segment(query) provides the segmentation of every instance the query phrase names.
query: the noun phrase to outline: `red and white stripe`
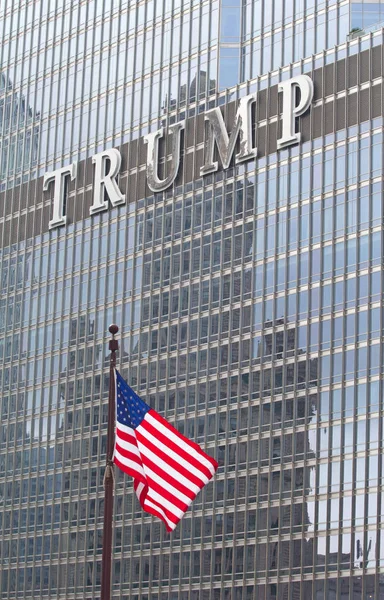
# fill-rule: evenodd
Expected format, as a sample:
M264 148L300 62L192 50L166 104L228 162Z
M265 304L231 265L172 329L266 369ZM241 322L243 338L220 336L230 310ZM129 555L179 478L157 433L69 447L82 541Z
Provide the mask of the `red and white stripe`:
M217 462L202 451L199 446L182 435L153 410L150 410L136 429L125 426L117 422L114 461L123 471L134 478L134 489L143 509L164 521L168 531L172 531L183 516L198 493L213 476L218 466Z

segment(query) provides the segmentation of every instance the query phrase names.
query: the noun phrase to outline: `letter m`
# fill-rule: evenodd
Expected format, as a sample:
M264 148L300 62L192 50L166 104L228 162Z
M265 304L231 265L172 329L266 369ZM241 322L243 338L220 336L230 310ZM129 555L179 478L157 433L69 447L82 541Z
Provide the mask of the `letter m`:
M239 138L239 151L235 157L235 162L238 163L246 161L256 157L257 153L257 148L252 148L252 122L251 107L252 103L256 101L256 95L252 94L245 97L241 98L239 103L230 136L228 134L220 108L215 108L205 113L205 121L209 123L208 132L208 138L206 143L204 165L200 170L200 174L203 175L214 172L218 170L218 162L214 160L215 141L224 170L229 167L236 145Z

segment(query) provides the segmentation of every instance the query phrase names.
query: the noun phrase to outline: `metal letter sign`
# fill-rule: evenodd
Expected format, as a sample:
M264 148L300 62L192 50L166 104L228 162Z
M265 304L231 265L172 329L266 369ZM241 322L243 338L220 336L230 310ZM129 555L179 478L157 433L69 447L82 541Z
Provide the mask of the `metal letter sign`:
M159 141L164 135L164 128L144 136L144 141L147 145L147 181L149 189L154 192L160 192L166 190L175 180L178 172L180 161L180 146L181 132L184 128L186 122L182 121L169 127L169 131L173 134L172 139L172 158L168 176L164 180L159 179L158 172L159 148Z
M77 172L77 163L75 162L70 165L54 171L45 173L43 183L43 190L45 191L49 189L49 185L53 180L55 186L54 191L53 214L52 219L49 223L49 230L66 224L67 217L64 214L65 188L65 178L69 175L72 181L76 178Z
M91 215L108 209L108 202L104 200L104 191L106 191L113 207L118 206L125 203L125 195L122 194L117 184L116 179L121 167L121 153L116 149L109 149L97 154L92 157L92 161L95 165L95 176L94 187L93 204L90 208ZM109 168L108 173L106 173L107 160L109 160Z
M283 92L282 136L277 142L277 148L280 149L292 144L300 142L301 136L299 132L295 133L295 128L296 118L304 113L308 108L312 102L314 90L312 79L305 75L301 75L280 83L277 90ZM300 91L300 100L298 106L295 106L296 102L296 91L298 87Z
M214 142L216 141L218 150L224 170L228 168L230 164L238 136L240 141L240 151L235 157L236 164L251 159L257 156L257 148L252 148L252 130L251 107L252 103L256 101L256 95L252 94L240 99L234 122L230 136L228 134L220 108L215 108L209 111L205 115L205 120L209 122L209 128L208 139L205 156L205 164L200 170L200 174L203 175L214 172L218 170L218 162L214 161Z
M240 99L232 128L229 135L220 108L216 107L205 113L205 121L208 126L204 157L204 165L200 167L200 174L204 175L218 171L218 161L215 161L215 145L224 170L230 166L237 143L239 150L235 155L235 164L247 161L257 157L257 148L253 146L253 130L256 126L252 118L252 106L257 100L257 94L250 94ZM282 136L277 141L277 148L280 149L300 142L301 136L300 132L296 132L296 119L308 109L313 99L314 89L312 79L306 75L300 75L278 84L278 91L283 93ZM159 144L165 133L164 127L144 136L143 140L147 145L147 181L149 189L153 192L162 192L173 184L179 171L181 151L181 133L185 126L185 120L169 126L168 133L172 134L170 162L165 159L164 171L168 173L162 180L159 176ZM113 207L125 204L126 198L119 189L116 179L121 167L121 153L116 149L108 149L93 156L91 161L95 164L93 204L90 208L90 215L95 214L108 208L108 202L105 198L105 191ZM77 162L68 166L45 174L43 189L47 190L51 181L55 182L53 209L53 217L49 224L50 229L66 224L65 207L65 177L69 175L74 181L77 171ZM301 96L296 106L297 90Z

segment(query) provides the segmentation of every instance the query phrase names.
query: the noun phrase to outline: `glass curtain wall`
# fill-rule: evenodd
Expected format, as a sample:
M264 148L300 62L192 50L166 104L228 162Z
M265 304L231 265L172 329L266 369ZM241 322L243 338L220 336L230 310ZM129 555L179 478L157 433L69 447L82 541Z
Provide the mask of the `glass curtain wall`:
M217 91L247 80L345 41L349 28L349 1L301 2L225 0L199 2L195 0L150 0L132 5L116 0L109 2L83 1L74 6L63 0L52 2L38 1L20 5L13 0L4 0L4 17L0 24L0 72L3 83L0 87L1 189L60 166L77 159L86 158L101 148L116 146L158 128L161 121L172 112L177 120L184 118L186 105L203 102ZM13 131L8 131L8 113L12 115Z
M351 0L351 30L356 30L360 29L364 30L380 26L384 20L384 4L381 0L371 1Z
M383 273L383 119L365 112L360 123L236 167L134 201L91 218L79 215L67 227L35 235L19 225L15 243L0 239L0 592L1 600L43 598L94 600L100 593L103 495L108 387L108 325L119 324L119 368L132 386L158 411L218 459L221 465L214 483L206 487L172 536L137 504L130 480L116 473L113 597L122 600L330 600L363 600L384 597L384 537L382 501L383 445ZM214 2L43 2L5 2L0 28L1 187L8 189L3 206L11 206L18 224L27 212L29 224L42 219L41 175L46 171L142 136L148 131L194 115L227 100L225 91L216 96L226 74L224 48L238 51L238 74L231 85L287 63L287 68L252 81L249 88L260 93L284 78L324 67L383 44L382 32L324 54L323 47L344 41L349 31L350 2L245 4ZM27 181L28 209L18 206L19 181ZM10 228L10 217L0 211L0 224ZM288 62L319 52L304 64ZM333 100L324 85L324 105ZM245 84L229 92L245 95ZM71 187L70 201L82 197ZM370 84L380 91L380 76ZM231 37L230 19L237 25Z
M220 90L263 74L316 53L346 41L350 28L350 1L324 0L302 0L286 2L282 0L220 0L220 22L219 69L218 78Z

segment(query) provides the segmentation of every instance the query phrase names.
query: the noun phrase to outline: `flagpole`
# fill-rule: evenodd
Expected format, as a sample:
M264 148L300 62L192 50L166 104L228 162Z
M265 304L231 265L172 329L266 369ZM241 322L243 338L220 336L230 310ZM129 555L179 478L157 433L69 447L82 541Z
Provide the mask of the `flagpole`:
M110 325L109 330L113 338L109 341L110 359L109 401L108 412L107 447L106 462L106 466L104 478L104 514L103 537L102 560L101 593L101 600L110 600L111 596L112 545L113 529L113 503L114 481L114 469L113 460L115 429L115 380L116 352L118 348L118 342L115 338L119 328L115 325Z

